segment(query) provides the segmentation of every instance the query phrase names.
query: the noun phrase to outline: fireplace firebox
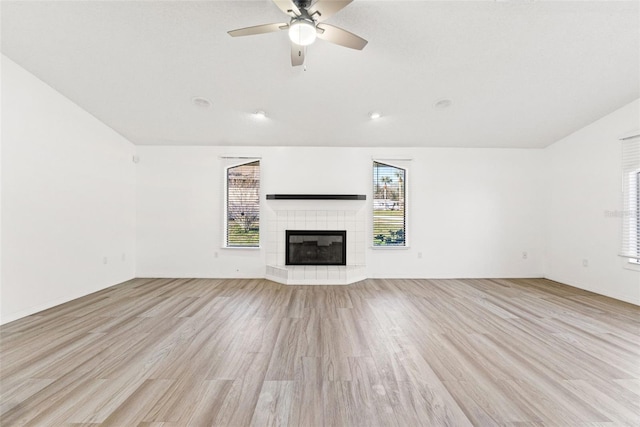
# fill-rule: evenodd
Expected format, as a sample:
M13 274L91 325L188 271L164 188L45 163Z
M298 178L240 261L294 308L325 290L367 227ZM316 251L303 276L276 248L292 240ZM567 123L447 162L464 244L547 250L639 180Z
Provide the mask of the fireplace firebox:
M346 265L346 230L286 230L286 265Z

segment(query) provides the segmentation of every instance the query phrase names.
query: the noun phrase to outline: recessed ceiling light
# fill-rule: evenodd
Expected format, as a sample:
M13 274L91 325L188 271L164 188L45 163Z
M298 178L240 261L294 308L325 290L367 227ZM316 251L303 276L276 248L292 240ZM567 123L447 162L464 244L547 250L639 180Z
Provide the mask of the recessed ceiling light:
M262 110L258 110L254 112L254 116L260 119L262 119L266 118L266 112Z
M373 120L374 120L378 119L382 117L382 114L380 112L374 111L369 113L369 117Z
M451 106L452 105L452 101L449 99L441 99L434 104L434 108L439 109L445 109Z
M200 108L208 108L212 106L211 102L207 99L203 97L196 97L192 98L192 103L196 106Z

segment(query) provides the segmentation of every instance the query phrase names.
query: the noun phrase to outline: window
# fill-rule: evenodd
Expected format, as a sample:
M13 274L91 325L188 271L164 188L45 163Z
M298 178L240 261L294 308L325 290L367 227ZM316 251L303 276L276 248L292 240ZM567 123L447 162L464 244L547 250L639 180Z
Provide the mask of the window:
M373 166L373 247L406 247L406 180L407 176L406 169L380 162L374 161Z
M640 138L637 136L623 141L622 171L623 173L623 198L622 225L622 244L621 255L629 258L630 262L640 263Z
M259 247L259 239L260 199L259 193L260 180L260 160L226 168L226 247Z
M635 230L634 234L635 242L636 256L634 259L635 262L640 263L640 170L635 173L635 190L634 194L635 198L635 219L634 224Z

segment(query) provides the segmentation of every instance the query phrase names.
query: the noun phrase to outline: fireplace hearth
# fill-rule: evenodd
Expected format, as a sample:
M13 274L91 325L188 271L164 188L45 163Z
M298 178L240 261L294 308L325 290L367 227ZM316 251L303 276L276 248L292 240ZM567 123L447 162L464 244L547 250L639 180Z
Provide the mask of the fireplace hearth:
M286 257L285 261L286 265L346 265L346 250L347 246L345 230L286 230Z

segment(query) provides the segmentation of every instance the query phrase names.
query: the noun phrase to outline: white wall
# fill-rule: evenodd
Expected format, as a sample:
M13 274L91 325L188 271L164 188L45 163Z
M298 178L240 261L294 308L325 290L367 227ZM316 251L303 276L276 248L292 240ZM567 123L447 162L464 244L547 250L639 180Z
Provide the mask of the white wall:
M223 187L224 173L220 156L262 156L262 182L263 218L266 209L279 209L271 204L288 202L264 201L264 195L270 193L336 193L367 194L369 212L371 208L372 158L412 158L409 175L410 211L410 248L405 250L367 249L366 260L368 277L539 277L543 275L542 203L543 199L540 171L543 167L543 150L473 149L391 149L268 147L180 147L142 146L137 149L141 160L138 166L137 247L137 277L264 277L268 226L267 220L262 223L262 249L222 249ZM528 255L526 260L521 257L525 250Z
M546 217L547 253L546 278L640 305L640 271L631 269L626 259L619 257L621 219L605 214L606 211L621 211L621 144L618 138L626 133L640 128L640 101L636 101L608 115L550 146L546 149L548 209ZM583 266L583 260L587 260L587 266Z
M412 203L410 208L411 250L407 253L372 250L368 265L371 277L540 277L543 273L543 241L540 231L542 224L542 184L539 171L542 167L542 150L474 149L433 149L407 150L406 156L414 153L410 175L410 192ZM527 259L523 259L523 252L527 252ZM418 259L418 252L422 252L422 258Z
M136 276L141 277L264 277L264 253L258 250L232 249L221 251L223 220L223 185L219 154L224 151L216 148L192 147L151 147L139 146L138 151L140 161L137 167L137 265ZM214 258L217 251L220 258Z
M132 161L134 145L7 58L2 56L2 156L1 161L2 185L1 300L0 307L2 324L7 322L132 278L135 271L135 166Z

